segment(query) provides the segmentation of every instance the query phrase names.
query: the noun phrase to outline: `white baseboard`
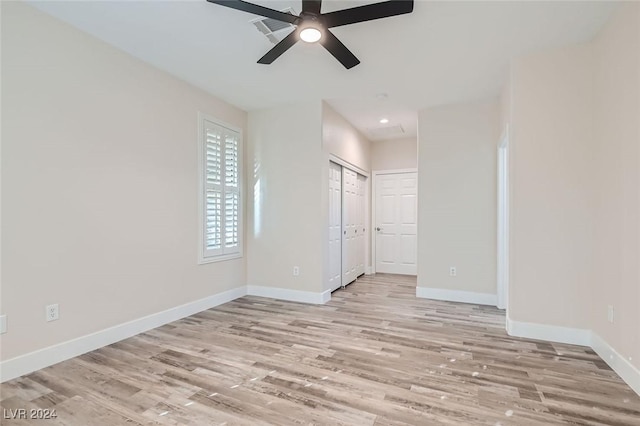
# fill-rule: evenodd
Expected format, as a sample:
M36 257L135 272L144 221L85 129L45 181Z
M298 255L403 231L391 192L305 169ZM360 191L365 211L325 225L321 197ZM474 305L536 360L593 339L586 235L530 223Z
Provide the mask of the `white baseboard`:
M243 286L160 312L84 336L7 360L0 363L0 382L4 382L100 348L149 330L225 303L246 295L247 288Z
M416 289L416 296L420 298L424 298L437 300L457 302L496 306L497 304L497 294L480 293L456 290L441 289L426 287L418 287Z
M640 396L640 370L633 365L598 335L592 331L591 334L591 347L617 374Z
M365 275L371 275L375 272L373 272L373 267L371 266L366 266L365 269Z
M507 317L506 322L507 333L511 336L528 338L548 341L586 346L589 346L591 342L591 331L586 329L581 329L526 322L514 321Z
M289 301L313 304L326 304L331 298L331 290L327 290L323 292L313 292L296 290L281 288L261 286L249 285L247 288L247 294L250 295Z
M321 294L321 300L322 300L321 304L325 304L331 300L331 296L332 292L331 290L327 290L322 293Z
M506 318L507 329L507 333L512 336L570 344L586 346L591 347L624 381L640 396L640 370L633 365L597 334L591 330L548 325L516 321Z

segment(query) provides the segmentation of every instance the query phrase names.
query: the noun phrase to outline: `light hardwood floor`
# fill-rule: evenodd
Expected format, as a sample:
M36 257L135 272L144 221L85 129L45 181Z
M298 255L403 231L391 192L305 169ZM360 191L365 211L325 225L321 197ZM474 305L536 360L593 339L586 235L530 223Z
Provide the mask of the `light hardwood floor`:
M2 409L37 408L56 409L56 420L31 420L32 424L99 425L137 424L200 425L306 425L310 424L347 425L481 425L542 425L575 424L640 425L640 399L590 348L509 337L504 331L504 313L492 307L416 299L415 278L381 274L363 278L332 296L332 300L323 307L248 296L0 385ZM1 424L18 425L30 422L3 419Z

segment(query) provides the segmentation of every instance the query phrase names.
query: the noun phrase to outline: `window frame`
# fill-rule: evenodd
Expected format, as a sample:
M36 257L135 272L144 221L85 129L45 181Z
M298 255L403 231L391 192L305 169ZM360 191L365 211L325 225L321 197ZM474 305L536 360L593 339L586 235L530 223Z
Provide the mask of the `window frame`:
M244 242L244 205L243 190L244 178L243 134L242 129L206 114L198 112L198 235L198 264L204 264L242 258ZM231 253L224 253L225 239L225 226L221 225L221 254L208 254L205 246L206 240L206 193L207 189L206 178L206 151L207 147L206 140L206 122L229 130L238 134L238 159L237 163L238 181L238 249ZM221 155L221 187L224 188L225 157L223 148ZM221 216L224 216L225 204L224 205L225 194L224 189L221 194L222 205L221 210Z

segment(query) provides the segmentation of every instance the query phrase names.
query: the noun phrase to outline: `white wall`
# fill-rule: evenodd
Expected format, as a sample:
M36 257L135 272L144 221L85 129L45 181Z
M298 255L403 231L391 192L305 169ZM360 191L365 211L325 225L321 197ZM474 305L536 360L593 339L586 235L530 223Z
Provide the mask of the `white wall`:
M313 292L321 292L323 288L323 219L329 206L323 203L321 195L329 178L321 183L322 144L321 101L249 112L249 123L247 179L250 191L247 219L248 264L247 277L249 285ZM295 277L292 273L293 266L300 267L300 275Z
M382 141L377 141L372 143L371 158L371 168L375 171L405 169L416 169L418 164L417 138L404 138Z
M594 106L596 149L592 156L595 161L594 173L596 194L595 237L595 261L594 287L588 325L625 358L640 370L640 205L640 2L626 4L618 8L594 43L594 57L595 61L594 84L595 93ZM614 307L614 323L608 323L606 314L608 304Z
M484 300L496 297L496 152L499 135L499 109L497 101L489 103L446 106L419 111L418 164L419 169L418 232L418 287L485 294ZM457 268L457 277L449 277L449 269L452 265Z
M512 67L511 93L512 97L510 154L511 190L510 316L512 320L579 328L585 328L590 302L590 291L593 273L593 215L594 211L593 172L593 59L590 45L582 45L531 55L516 61Z
M0 337L2 361L246 284L244 259L197 266L198 233L197 116L198 110L244 129L247 114L227 104L42 13L21 2L2 2L2 246L1 312L8 315L9 332ZM61 319L46 324L44 317L45 304L59 303Z

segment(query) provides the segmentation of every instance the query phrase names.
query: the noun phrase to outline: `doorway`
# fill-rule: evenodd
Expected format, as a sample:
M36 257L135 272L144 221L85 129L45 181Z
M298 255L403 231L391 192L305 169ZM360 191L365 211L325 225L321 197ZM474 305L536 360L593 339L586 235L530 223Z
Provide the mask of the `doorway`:
M413 170L401 171L375 172L374 177L374 201L375 269L376 273L388 273L410 275L417 275L417 171Z
M497 169L497 180L498 184L497 193L497 199L498 203L497 208L497 297L497 307L500 309L508 309L509 269L509 149L508 126L504 132L498 147Z

